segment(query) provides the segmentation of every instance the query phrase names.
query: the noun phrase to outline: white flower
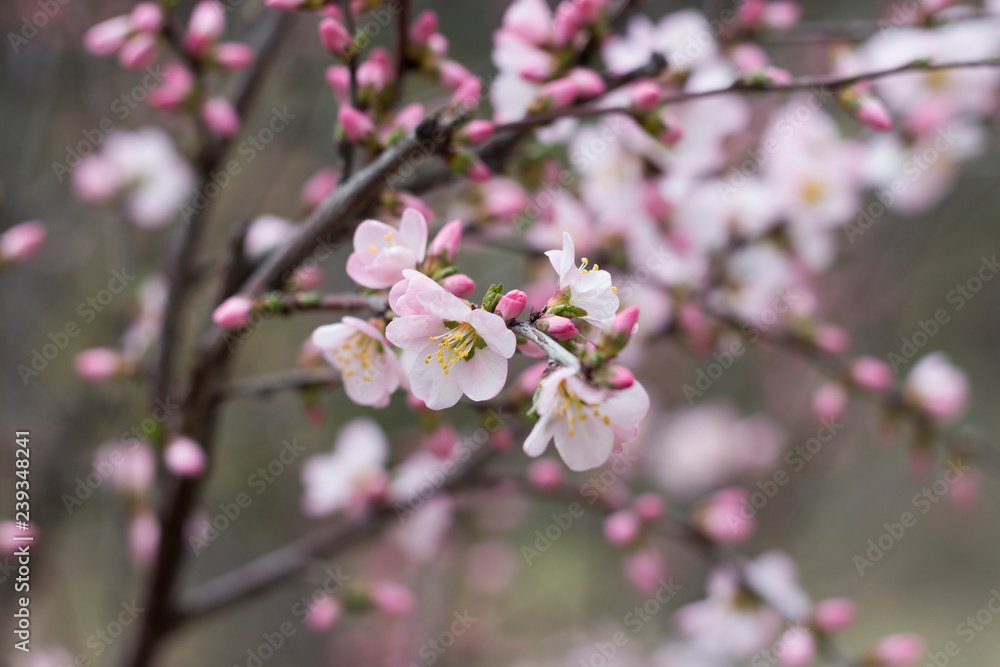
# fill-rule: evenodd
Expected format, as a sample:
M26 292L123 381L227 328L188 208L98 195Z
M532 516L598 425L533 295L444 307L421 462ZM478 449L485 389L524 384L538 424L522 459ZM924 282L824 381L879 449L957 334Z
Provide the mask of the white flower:
M400 385L402 373L399 363L381 331L368 322L351 316L345 316L340 323L321 326L313 332L311 340L322 352L327 361L340 371L345 391L355 403L382 408L388 405L391 395Z
M362 506L371 494L383 488L385 481L385 464L389 451L386 435L377 423L368 418L358 418L348 423L340 430L333 453L313 456L306 461L301 472L304 489L302 504L304 512L311 516L321 516Z
M563 250L550 250L545 253L559 277L559 293L561 299L565 299L568 304L587 312L581 319L599 327L614 317L619 305L618 296L612 284L611 275L606 271L597 269L587 270L585 258L579 266L576 262L574 242L570 234L563 232Z
M615 445L631 441L638 434L638 424L650 409L649 395L638 381L627 389L617 390L589 385L573 368L561 367L542 378L534 407L540 418L524 443L524 452L530 456L538 457L545 451L550 440L554 439L557 450L569 468L575 471L588 470L602 465L610 456Z

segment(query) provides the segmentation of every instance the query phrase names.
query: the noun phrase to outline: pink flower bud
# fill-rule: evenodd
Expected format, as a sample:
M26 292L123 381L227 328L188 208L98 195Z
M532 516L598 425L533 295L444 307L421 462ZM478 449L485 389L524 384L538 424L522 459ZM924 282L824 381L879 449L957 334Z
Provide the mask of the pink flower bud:
M464 274L454 274L443 279L440 283L443 288L460 298L464 298L469 296L475 291L476 285L474 281L468 276Z
M866 126L879 131L888 131L892 129L893 125L893 121L890 113L883 103L877 98L870 94L864 94L858 100L858 105L854 112L855 118L861 123Z
M657 137L665 146L674 146L682 140L684 136L683 130L681 128L676 122L671 122L667 124L666 129L658 133Z
M97 24L88 29L84 36L84 46L90 53L100 56L109 55L121 48L132 30L131 22L128 16L117 16Z
M828 633L837 633L850 626L854 621L856 614L856 608L853 602L845 598L833 598L818 602L813 612L813 621L818 628Z
M174 63L170 63L164 66L163 75L163 84L158 88L150 93L150 104L156 108L171 110L175 110L183 104L194 88L194 78L191 72L184 66Z
M770 63L769 57L764 49L758 45L753 43L743 43L732 48L729 56L731 60L741 74L746 74L767 67Z
M665 516L667 509L667 503L663 496L653 492L649 492L636 497L632 504L633 509L640 519L647 522L653 522L658 520Z
M363 90L369 88L378 92L384 90L390 78L390 73L384 63L374 58L372 58L360 65L357 72L357 79L359 87Z
M429 9L423 11L414 19L409 32L410 38L413 43L420 46L425 45L438 30L438 14L434 11Z
M309 629L314 632L322 632L332 627L339 621L342 616L343 611L340 602L329 596L324 596L318 600L314 600L308 607L306 618L306 624Z
M347 103L350 98L350 73L348 68L343 65L334 65L327 68L326 73L326 80L332 91L337 102L343 104Z
M459 134L458 139L469 145L478 145L488 140L493 135L494 125L490 121L482 120L474 120L465 127Z
M208 126L222 137L231 137L236 135L240 127L240 120L238 114L229 101L222 97L216 97L206 100L201 106L201 117Z
M528 481L534 488L544 492L554 491L560 487L563 481L564 469L563 465L554 459L548 458L544 458L531 463L527 472Z
M256 53L249 45L238 42L227 42L219 45L215 51L215 58L222 68L229 70L238 70L250 66L254 61L256 57Z
M557 109L565 107L573 103L577 96L579 91L576 83L570 77L564 77L544 84L538 94L537 98L541 104L547 108L553 109Z
M217 307L213 313L212 318L216 325L224 329L230 330L234 330L244 326L249 323L251 315L255 306L252 300L244 296L237 295L229 298Z
M885 389L892 383L893 373L891 368L884 362L873 357L859 357L851 367L851 375L853 379L860 387L873 391L880 391Z
M795 26L800 20L802 13L802 8L799 3L786 0L776 0L768 3L764 9L762 17L762 23L770 29L780 31L787 30Z
M449 261L453 261L456 255L462 239L463 228L461 220L453 220L442 227L430 244L428 248L428 254L435 257L443 254Z
M585 68L575 68L569 72L569 77L575 86L578 94L588 99L596 97L602 94L606 91L607 87L601 76L591 69Z
M655 549L645 548L630 554L624 559L623 568L626 579L640 594L649 595L662 585L660 582L665 576L664 564L661 556Z
M968 379L963 371L952 364L944 353L937 352L927 355L917 362L907 375L904 386L904 392L908 402L923 411L935 421L946 422L958 417L967 409L969 397Z
M187 478L197 478L203 474L207 465L206 455L202 447L189 438L179 437L172 440L164 452L164 461L167 468L177 476Z
M839 383L828 383L821 386L817 391L813 398L812 409L814 415L821 420L836 420L842 413L846 402L847 396L846 391L843 385Z
M160 539L160 522L154 513L147 510L139 513L132 519L129 530L129 546L131 557L136 564L146 565L152 562L158 548Z
M479 78L473 77L465 81L458 87L450 100L450 105L454 107L460 107L468 111L476 110L479 107L482 96L482 82Z
M341 56L345 55L352 42L351 35L341 23L335 19L331 18L324 18L319 25L319 33L323 46L330 52L336 55Z
M140 32L155 32L160 30L163 22L163 12L158 2L142 2L134 7L129 17L133 29Z
M781 663L787 667L806 667L811 664L816 654L816 642L812 633L803 627L797 626L791 628L784 633L778 641L778 656Z
M483 161L476 159L471 164L467 175L470 180L475 183L484 183L489 181L492 177L492 173Z
M849 333L843 329L839 327L831 325L821 325L815 332L814 336L816 346L825 353L832 355L844 354L850 346L851 341Z
M630 370L618 365L610 365L610 373L607 378L607 383L613 388L619 390L626 389L632 386L635 382L634 374Z
M316 207L328 196L335 190L338 184L340 174L332 168L327 167L320 170L313 175L303 186L301 196L303 204L310 210Z
M374 605L380 612L392 616L407 616L412 613L415 605L415 598L409 588L397 583L383 580L375 583L372 587L371 598Z
M140 33L128 39L122 47L119 53L119 62L124 68L131 69L145 68L155 60L157 44L155 36L149 33Z
M610 333L613 335L623 335L630 338L636 331L637 327L637 321L639 314L639 307L632 306L625 309L615 315L610 325Z
M424 443L425 448L431 452L436 457L442 460L447 460L454 451L458 440L455 431L450 427L446 425L439 428L425 438Z
M749 501L749 494L745 489L738 487L730 487L717 492L698 508L695 518L695 523L704 535L720 543L738 543L749 539L755 529L755 522L752 516L747 516L744 510Z
M292 280L295 289L305 291L314 289L320 285L325 275L323 269L315 265L309 266L302 266L295 270Z
M879 641L873 652L876 659L886 666L895 667L909 665L919 661L925 651L925 643L918 635L907 633L903 633L888 636Z
M76 355L74 364L77 374L83 379L89 382L102 382L121 374L124 369L124 360L120 352L111 348L102 347L85 350Z
M265 7L266 6L281 10L291 11L299 9L306 4L308 0L264 0Z
M763 16L766 5L766 0L745 0L739 7L737 11L737 16L740 22L745 26L752 29L758 26Z
M640 112L648 112L658 107L660 103L660 92L659 88L654 82L646 80L638 83L632 88L631 93L632 104L635 109Z
M495 309L495 313L506 321L510 321L516 319L525 309L527 302L527 294L520 290L515 290L510 291L502 296Z
M438 70L442 85L452 90L457 90L465 83L471 81L475 81L476 77L466 68L462 65L454 61L448 60L444 60L438 66Z
M215 0L203 0L197 4L192 12L185 40L185 47L189 54L198 57L202 56L207 52L211 45L222 33L225 27L225 14L221 5Z
M0 236L0 261L25 261L34 255L45 241L47 234L47 227L41 221L28 221L13 226Z
M570 340L579 333L576 327L570 319L560 316L543 316L536 324L536 328L558 341Z
M434 221L435 217L434 213L420 198L408 193L402 192L396 192L394 195L398 205L394 208L394 212L401 217L407 208L415 209L429 222Z
M339 108L338 115L338 120L348 140L353 143L357 143L371 138L374 134L374 125L370 118L362 112L349 105L343 105Z
M639 518L632 510L625 509L613 513L606 518L603 525L604 538L613 546L624 547L634 542L639 535L641 526Z

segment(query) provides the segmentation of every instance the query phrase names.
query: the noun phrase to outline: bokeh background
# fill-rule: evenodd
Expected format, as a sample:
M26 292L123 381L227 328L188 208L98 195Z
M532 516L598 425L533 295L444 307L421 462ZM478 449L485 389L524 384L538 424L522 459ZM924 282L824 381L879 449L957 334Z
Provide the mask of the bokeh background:
M130 2L70 0L17 54L8 43L0 56L0 228L37 218L50 225L50 239L35 260L0 275L0 443L0 517L12 516L14 430L31 429L34 513L43 535L33 562L34 647L59 644L100 664L110 664L126 642L118 640L99 657L87 638L117 615L123 602L138 596L139 575L128 560L125 512L112 492L100 489L70 516L61 500L90 469L94 449L144 419L148 399L142 383L88 387L72 370L76 351L116 342L136 310L136 291L122 292L92 323L83 324L76 307L105 287L117 268L144 276L163 263L173 227L151 232L134 228L116 208L83 207L51 168L88 131L108 117L125 130L165 121L143 103L120 119L111 104L142 77L84 53L80 40L87 26L128 9ZM558 503L526 504L511 494L491 493L470 502L458 520L462 529L433 561L415 573L389 549L365 547L314 568L268 595L182 631L161 655L163 665L246 665L247 651L290 616L295 602L322 582L326 567L369 568L393 576L412 576L422 611L409 625L366 618L346 620L331 634L313 635L296 622L297 633L270 662L283 665L372 664L360 649L366 639L393 651L392 664L424 664L411 648L447 628L452 612L466 609L480 620L439 662L454 665L556 664L569 646L607 640L639 598L621 579L619 554L601 541L599 519L585 516L529 568L516 551L566 507ZM993 663L1000 652L1000 633L990 626L967 645L955 634L957 624L984 607L1000 584L999 479L984 474L979 507L962 511L946 501L934 506L876 565L860 577L852 559L911 507L911 496L936 478L908 474L904 447L879 443L872 406L855 403L844 420L845 428L760 512L760 530L746 550L785 549L800 563L804 588L816 599L845 595L859 602L860 621L844 635L844 648L855 649L884 634L908 629L924 635L932 652L959 640L962 652L950 664L973 667ZM883 217L852 245L843 239L841 256L819 286L826 320L843 323L855 335L857 349L883 358L946 302L946 292L974 275L984 257L1000 251L1000 165L994 132L981 157L964 165L960 182L936 208L912 218ZM265 213L295 217L301 183L319 168L336 162L332 131L336 107L322 74L328 61L316 42L312 19L301 17L265 84L262 100L244 127L262 127L273 106L286 106L297 118L228 188L214 209L208 248L221 249L230 222ZM336 393L323 397L327 420L318 428L307 423L297 396L236 400L224 409L218 462L202 505L211 514L247 487L247 475L276 456L283 440L295 438L313 453L329 450L338 427L361 410ZM756 345L699 400L725 397L746 412L769 411L785 426L792 447L816 434L808 399L820 376L787 352ZM991 444L1000 428L996 399L1000 377L1000 279L993 280L942 328L925 350L942 349L969 374L974 395L967 419L970 437ZM292 465L205 552L190 560L185 585L195 584L250 560L317 525L300 513L299 461ZM490 37L507 3L490 0L437 0L414 5L437 7L454 56L479 75L490 72ZM268 322L242 349L237 375L262 374L293 366L302 340L328 317L310 314ZM688 405L681 390L707 362L663 340L643 377L663 413ZM514 549L516 572L504 590L489 595L469 583L469 546L495 540ZM82 333L25 387L16 369L70 321L81 322ZM879 17L887 3L804 1L806 21ZM702 565L682 548L667 548L669 572L686 586L671 607L701 596ZM378 418L391 428L395 452L412 451L418 438L401 395ZM522 258L482 253L465 265L480 284L522 268ZM800 73L823 65L815 44L773 46L776 62ZM2 33L21 30L23 17L37 11L38 0L8 0L0 6ZM0 664L11 660L11 580L2 582ZM633 641L633 648L658 646L669 633L669 613L660 613ZM209 290L202 290L188 309L184 327L189 336L204 324ZM325 264L329 290L347 289L342 256ZM259 2L247 0L229 26L234 31L260 11ZM524 457L515 449L497 462L506 469L522 469ZM183 142L191 140L191 128L172 118L165 123ZM645 10L655 15L690 3L649 3ZM415 99L431 99L416 83L409 88ZM646 431L653 430L660 415L650 415Z

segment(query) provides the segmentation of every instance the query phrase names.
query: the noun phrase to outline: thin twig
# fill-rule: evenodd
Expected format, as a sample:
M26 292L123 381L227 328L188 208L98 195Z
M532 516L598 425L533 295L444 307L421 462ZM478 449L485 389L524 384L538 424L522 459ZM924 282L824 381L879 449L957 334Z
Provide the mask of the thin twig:
M219 390L220 395L232 398L239 397L252 397L269 396L278 392L292 390L303 390L317 388L334 388L340 385L340 374L331 369L326 371L308 370L301 370L271 374L236 380L222 386Z
M515 333L535 343L548 355L550 359L562 365L579 370L581 366L579 359L568 350L544 333L540 331L528 322L519 321L511 324L510 329Z

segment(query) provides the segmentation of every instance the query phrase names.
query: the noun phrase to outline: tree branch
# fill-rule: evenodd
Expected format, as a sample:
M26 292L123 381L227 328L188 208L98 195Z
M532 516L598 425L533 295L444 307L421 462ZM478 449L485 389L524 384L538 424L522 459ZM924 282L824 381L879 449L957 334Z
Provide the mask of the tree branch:
M333 388L340 386L340 374L332 370L300 370L288 372L276 373L232 381L222 386L218 392L220 396L225 396L230 398L267 396L281 391L294 390L301 390L324 387Z
M581 366L579 359L564 347L528 322L519 321L511 324L510 329L515 333L535 343L548 355L550 359L564 366L580 370Z

